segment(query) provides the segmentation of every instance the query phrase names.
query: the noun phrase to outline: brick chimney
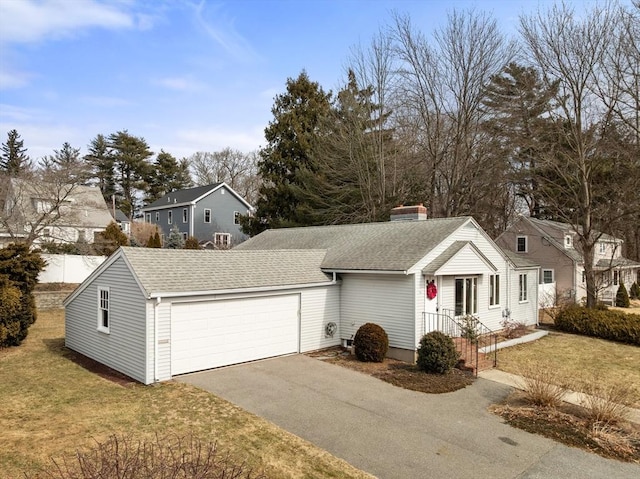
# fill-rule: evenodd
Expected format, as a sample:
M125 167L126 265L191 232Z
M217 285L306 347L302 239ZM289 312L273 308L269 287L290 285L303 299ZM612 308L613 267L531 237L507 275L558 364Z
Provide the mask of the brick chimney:
M419 205L409 206L405 206L401 205L392 209L390 216L390 221L419 221L427 219L427 210L421 202Z

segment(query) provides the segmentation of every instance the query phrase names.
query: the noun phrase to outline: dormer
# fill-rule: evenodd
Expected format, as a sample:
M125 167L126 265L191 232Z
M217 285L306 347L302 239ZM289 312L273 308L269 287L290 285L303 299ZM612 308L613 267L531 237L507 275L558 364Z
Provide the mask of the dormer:
M569 234L565 234L564 237L564 245L565 249L568 249L573 248L573 237Z

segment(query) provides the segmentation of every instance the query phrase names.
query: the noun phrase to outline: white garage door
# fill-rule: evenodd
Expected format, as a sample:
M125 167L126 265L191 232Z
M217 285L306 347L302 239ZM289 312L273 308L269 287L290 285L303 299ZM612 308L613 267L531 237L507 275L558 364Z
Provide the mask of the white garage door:
M172 375L180 374L281 355L298 352L299 336L299 295L287 295L214 301L188 304L173 304L171 311L171 357Z

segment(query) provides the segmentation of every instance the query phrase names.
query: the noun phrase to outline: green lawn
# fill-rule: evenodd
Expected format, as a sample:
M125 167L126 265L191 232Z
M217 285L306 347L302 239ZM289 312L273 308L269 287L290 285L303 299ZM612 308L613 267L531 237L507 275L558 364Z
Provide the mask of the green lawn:
M613 342L589 337L556 332L552 332L547 336L537 341L503 349L498 352L498 368L515 374L534 363L548 365L558 372L561 377L578 390L581 383L595 381L602 383L622 383L635 385L635 407L640 407L640 347Z
M70 360L64 347L64 311L43 311L21 347L0 350L0 469L2 477L22 477L24 473L33 474L50 464L52 457L58 459L72 455L77 448L93 444L93 440L104 440L111 434L124 434L143 439L168 434L186 435L190 433L204 440L216 441L221 448L230 452L239 461L244 461L273 478L358 478L371 477L321 449L215 396L191 386L172 382L151 386L136 385L122 386L95 375Z

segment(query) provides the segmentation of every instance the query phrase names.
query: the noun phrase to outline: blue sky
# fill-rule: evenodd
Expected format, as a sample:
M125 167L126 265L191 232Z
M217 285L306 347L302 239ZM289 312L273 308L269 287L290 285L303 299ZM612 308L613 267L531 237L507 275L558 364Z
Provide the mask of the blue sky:
M428 34L444 22L451 8L474 8L492 12L506 34L515 34L520 13L532 13L553 3L549 0L445 0L399 1L373 0L238 0L232 1L142 0L0 0L0 137L5 143L8 130L18 129L32 159L51 154L66 141L85 152L88 143L99 133L107 135L126 128L132 135L144 137L156 154L161 148L179 158L201 151L217 151L227 146L248 152L264 145L263 130L272 118L271 109L275 95L284 92L287 77L297 77L303 68L328 91L341 85L350 49L359 43L368 44L375 32L390 22L392 11L410 14L413 22Z

